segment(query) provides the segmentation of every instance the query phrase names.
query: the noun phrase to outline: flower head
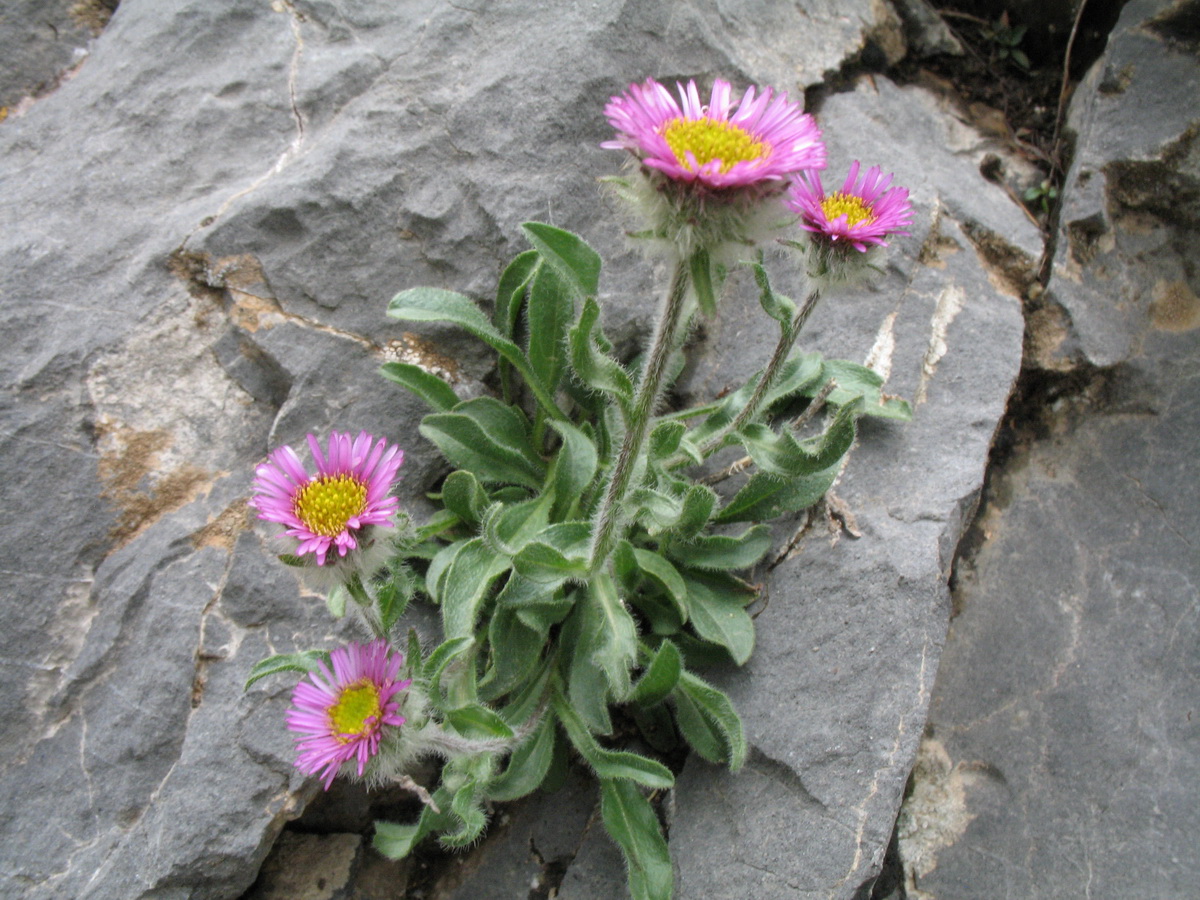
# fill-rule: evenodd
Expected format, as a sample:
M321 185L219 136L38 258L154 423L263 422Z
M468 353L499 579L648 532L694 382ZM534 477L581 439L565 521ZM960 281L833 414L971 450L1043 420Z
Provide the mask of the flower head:
M331 652L329 667L322 663L296 686L286 718L288 729L296 733L297 757L295 766L306 775L321 775L327 790L344 763L357 759L357 773L361 778L368 760L378 753L385 726L399 726L405 723L395 696L410 686L411 679L400 681L397 677L404 660L403 654L391 650L385 640L379 639L365 645L352 643Z
M660 84L649 78L642 84L631 84L624 94L611 98L604 113L618 133L617 139L600 145L607 149L624 149L633 153L644 165L662 173L670 179L711 189L742 188L769 182L781 182L801 170L825 167L825 149L815 122L798 104L788 101L786 93L776 94L769 88L748 87L736 109L732 109L730 82L715 79L708 105L702 104L694 81L678 86L679 102Z
M403 450L381 439L377 441L364 431L352 441L349 433L331 432L325 454L313 434L307 436L318 474L310 476L291 446L284 445L271 453L268 462L258 467L253 485L255 496L248 502L259 511L259 518L284 525L286 534L300 540L294 555L315 554L317 565L323 566L332 547L341 558L358 547L358 533L370 526L392 527L399 500L389 495L398 469L403 461Z
M887 246L885 237L892 234L908 234L903 228L912 222L912 211L906 188L896 187L889 189L893 175L883 176L880 166L871 167L860 182L858 178L860 163L854 161L842 189L826 196L818 172L806 172L792 184L787 204L801 216L800 226L832 245L842 242L863 253L869 245Z

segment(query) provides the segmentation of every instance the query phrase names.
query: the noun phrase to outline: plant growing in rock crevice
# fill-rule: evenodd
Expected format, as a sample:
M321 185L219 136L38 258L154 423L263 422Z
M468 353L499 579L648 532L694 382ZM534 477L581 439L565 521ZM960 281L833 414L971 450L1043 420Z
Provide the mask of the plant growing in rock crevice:
M255 667L249 682L286 669L310 673L294 694L288 727L298 733L299 767L330 782L337 775L404 784L422 796L423 811L414 823L378 822L374 846L390 857L402 857L429 834L448 847L467 847L483 834L490 804L517 799L557 780L573 751L599 779L601 819L627 860L631 894L637 898L669 898L673 879L667 843L647 793L672 787L675 775L654 754L613 745L615 706L624 711L652 748L675 733L700 757L737 770L748 755L742 725L729 699L694 671L713 658L745 663L754 647L754 622L745 609L757 592L741 575L770 551L770 520L810 507L830 488L853 441L860 415L908 419L907 403L881 394L882 378L861 366L793 348L821 292L865 276L879 247L911 221L907 195L874 167L860 180L857 162L840 190L828 195L816 174L826 158L817 125L783 94L751 88L734 104L729 83L717 80L706 104L692 82L674 95L651 79L612 99L605 111L618 136L604 146L629 153L629 170L610 184L641 219L637 237L673 271L638 374L614 357L600 320L600 257L581 237L543 223L522 226L530 246L502 272L491 316L464 295L436 288L405 289L387 307L393 319L455 324L496 351L501 395L461 400L447 382L414 364L388 363L382 375L421 398L431 409L419 428L453 468L434 497L441 509L425 524L413 523L388 494L404 455L385 441L334 433L325 452L309 437L318 472L311 477L290 447L279 448L258 471L253 504L297 543L282 559L328 589L331 613L355 612L373 639L369 645L270 657ZM684 339L695 316L716 316L727 269L748 255L764 312L779 325L779 340L767 364L735 392L699 407L661 411L662 398L681 369ZM776 239L802 249L812 288L801 305L773 290L760 245ZM413 633L397 635L403 612L414 599L440 607L443 641L427 655ZM702 477L711 458L729 446L749 457L745 482L723 497ZM797 434L784 412L814 402L831 410L819 434ZM439 783L427 792L407 776L414 759L432 755L444 758Z

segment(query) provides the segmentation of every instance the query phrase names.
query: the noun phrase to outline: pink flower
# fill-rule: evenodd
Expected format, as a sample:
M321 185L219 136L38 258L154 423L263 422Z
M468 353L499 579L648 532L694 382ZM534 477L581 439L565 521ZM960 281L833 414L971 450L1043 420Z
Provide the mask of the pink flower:
M885 237L892 234L908 234L903 228L911 223L913 215L906 188L897 187L888 189L893 176L881 177L881 167L870 167L859 185L858 178L860 164L855 160L841 190L829 195L825 194L818 172L805 172L794 182L789 192L788 205L801 216L801 227L824 237L833 243L844 241L859 251L866 251L868 244L886 246Z
M315 554L318 565L324 565L330 549L335 547L340 558L358 546L357 533L371 525L392 527L391 518L398 508L399 500L389 495L398 469L403 461L403 450L381 438L371 446L375 438L363 431L352 441L349 433L331 432L327 454L323 454L315 436L308 434L308 443L317 467L317 475L310 477L291 446L283 446L271 453L268 462L257 468L253 486L256 495L248 502L260 512L258 518L285 525L287 534L300 540L294 555Z
M714 189L742 188L767 182L780 182L805 169L825 167L825 148L814 120L797 104L788 101L786 93L776 94L769 88L748 87L736 109L731 111L731 84L718 78L714 83L709 104L702 104L694 81L677 86L680 102L652 78L642 84L631 84L625 93L611 98L605 109L605 116L617 132L617 139L600 144L605 149L624 149L633 153L645 166L660 171L670 179Z
M343 763L357 759L357 773L361 778L367 761L378 752L384 726L400 726L405 722L394 695L409 687L412 679L398 681L397 677L404 660L403 654L391 651L384 639L378 639L366 645L350 643L330 654L332 670L322 662L318 671L310 672L295 688L286 718L288 729L296 733L297 757L295 766L306 775L321 775L327 791Z

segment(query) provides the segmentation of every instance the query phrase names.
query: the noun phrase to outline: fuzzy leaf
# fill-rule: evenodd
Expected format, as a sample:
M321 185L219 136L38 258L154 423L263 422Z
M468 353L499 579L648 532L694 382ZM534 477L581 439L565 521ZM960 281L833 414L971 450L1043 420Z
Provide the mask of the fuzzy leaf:
M738 771L745 762L748 749L741 720L727 695L691 673L684 671L681 675L675 694L678 709L682 711L684 704L690 704L691 710L702 719L710 731L715 731L722 744L721 753L714 756L707 756L697 748L710 762L727 763L732 771ZM685 731L685 736L693 746L697 746L682 726L681 720L681 730Z
M446 574L442 599L443 631L447 638L455 638L473 635L480 605L489 592L495 579L510 568L510 560L497 553L480 538L473 538L466 542L451 564Z
M494 324L502 335L510 340L515 340L516 325L519 320L524 293L537 271L540 261L540 256L536 250L529 250L521 253L511 261L502 274L498 284L494 315Z
M817 502L828 490L836 479L839 467L835 465L811 475L791 478L783 478L763 473L755 473L713 520L719 524L749 521L762 521L776 518L781 515L805 509Z
M442 502L446 509L452 512L465 524L474 527L478 525L488 504L488 497L475 475L471 472L459 469L447 476L443 484L442 493Z
M555 717L548 713L529 737L513 750L505 771L495 778L488 787L488 798L496 802L506 802L518 799L531 793L540 786L548 773L554 755L555 737Z
M611 694L617 701L623 701L630 694L630 670L637 658L637 641L636 626L629 612L621 601L611 576L604 572L593 573L588 584L587 601L594 606L599 615L598 628L600 639L593 654L593 659L606 675Z
M281 672L308 672L318 670L320 662L329 663L329 655L328 651L311 650L288 654L276 654L261 660L253 666L245 683L244 690L262 678Z
M543 223L527 222L521 226L527 238L533 246L573 292L578 298L593 297L598 293L598 282L601 265L601 256L580 237L570 232Z
M604 393L615 399L627 418L633 395L632 379L627 370L597 345L596 327L601 310L595 300L588 298L584 303L577 324L569 331L569 340L571 364L580 381L586 386Z
M908 421L912 415L911 408L907 402L899 398L884 397L882 393L883 379L879 374L868 368L846 360L825 360L821 379L817 389L832 378L837 380L837 386L827 399L831 405L846 405L861 397L863 403L860 413L870 416ZM816 389L809 389L806 394L815 395Z
M688 586L689 596L690 624L700 637L726 648L735 662L742 666L749 658L753 649L755 637L753 620L745 611L743 599L718 581L690 576L685 573L684 578Z
M607 750L601 747L566 700L556 693L554 701L554 708L572 744L601 779L628 779L650 788L668 788L674 785L674 779L669 769L655 761L631 752Z
M404 291L396 295L389 304L388 316L407 321L438 321L456 324L492 347L520 373L539 401L556 419L566 419L553 400L552 394L536 375L525 355L515 343L496 329L483 312L468 298L463 295L440 289L424 287Z
M749 529L738 536L716 535L704 535L686 543L673 541L668 548L669 555L675 560L692 568L712 570L741 570L751 566L764 556L771 546L770 526L760 524Z
M781 327L790 331L792 320L796 313L796 305L794 301L784 295L776 294L771 288L766 270L760 262L754 262L752 266L756 282L760 289L760 303L764 311L772 318L780 323Z
M562 444L555 459L551 480L554 491L554 503L551 518L557 521L567 516L595 477L598 465L598 453L594 442L583 431L565 422L551 422L552 426L562 438Z
M641 572L659 585L665 595L676 608L680 625L688 621L688 588L677 568L670 562L657 553L643 549L637 549L633 551L637 566Z
M553 267L543 267L538 271L531 288L527 305L528 327L528 355L531 365L544 384L552 391L557 389L565 366L568 350L566 335L574 320L575 312L571 293Z
M670 900L673 889L673 870L668 848L653 808L635 785L623 780L601 779L601 813L606 829L621 848L626 861L631 900Z
M389 362L380 367L380 373L386 378L404 387L421 399L436 412L450 411L460 400L450 385L437 376L415 365L401 362Z
M472 704L445 712L446 720L462 737L481 740L496 739L508 740L514 736L512 729L499 715L482 705Z
M536 489L541 488L544 477L544 466L533 447L526 417L516 409L489 397L479 397L460 404L452 412L432 414L425 417L419 427L420 434L435 444L454 467L472 472L483 482L517 484Z
M679 520L671 532L681 540L691 540L702 532L712 518L718 502L718 496L713 489L705 485L693 484L684 492Z
M682 659L678 649L669 641L663 640L650 663L634 687L631 697L632 701L643 706L651 706L662 701L677 687L682 670Z

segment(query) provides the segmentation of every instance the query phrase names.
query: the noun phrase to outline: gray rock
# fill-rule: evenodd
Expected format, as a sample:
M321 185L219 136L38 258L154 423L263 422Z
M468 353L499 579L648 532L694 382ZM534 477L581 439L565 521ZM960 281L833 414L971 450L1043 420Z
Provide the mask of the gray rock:
M18 111L35 98L51 91L86 58L91 39L102 30L116 4L114 0L10 0L0 18L0 57L5 60L4 70L0 74L0 106L7 114L13 106Z
M1084 391L1041 413L1048 439L1022 447L997 476L980 530L983 545L959 574L958 616L953 622L931 705L930 728L898 828L911 898L1176 898L1200 892L1196 786L1200 781L1196 718L1199 572L1194 536L1200 521L1200 497L1194 471L1200 350L1194 265L1200 222L1195 215L1195 86L1200 75L1194 44L1179 43L1182 16L1195 23L1197 4L1132 3L1127 6L1107 51L1073 100L1081 141L1065 197L1065 233L1049 288L1070 313L1086 360L1109 367L1093 374ZM1095 222L1092 244L1081 243L1081 228Z
M1148 309L1174 309L1176 293L1194 297L1200 288L1195 271L1183 262L1195 258L1197 225L1200 221L1200 153L1194 136L1200 117L1194 100L1200 90L1200 69L1194 43L1194 21L1200 10L1194 2L1165 3L1160 0L1136 0L1126 6L1105 54L1078 88L1067 123L1077 136L1075 156L1063 190L1061 225L1050 294L1070 318L1057 349L1051 340L1048 357L1108 367L1134 354L1139 333L1145 328ZM1152 283L1142 273L1154 270L1159 274Z
M398 389L377 390L373 370L393 353L446 363L466 396L489 374L479 346L448 330L403 328L382 315L387 298L401 288L430 283L488 298L501 264L522 247L517 223L535 217L583 232L608 259L603 301L614 334L632 336L644 325L647 270L613 228L594 226L604 203L593 179L618 167L617 155L599 150L606 97L646 75L764 81L803 90L874 42L895 46L899 24L879 3L781 5L702 0L660 8L613 2L558 4L246 4L209 0L125 0L75 76L0 126L5 189L0 200L0 299L7 350L1 359L5 601L0 607L5 754L0 763L0 894L29 897L208 898L236 896L247 888L284 823L298 814L315 789L296 776L282 716L292 682L276 678L241 692L249 667L267 653L335 642L350 630L327 619L321 602L269 558L272 543L251 525L244 504L254 463L273 445L330 427L367 428L402 442L409 452L401 494L414 511L438 470L415 436L420 410ZM897 391L920 387L919 358L938 370L926 383L929 427L877 428L855 454L841 490L868 526L864 540L834 551L865 584L833 593L802 627L822 640L821 665L856 670L862 647L883 642L878 609L898 618L897 655L874 674L879 695L858 681L844 704L827 669L811 669L823 704L787 726L745 675L733 676L760 754L789 761L785 731L807 735L812 770L795 763L814 794L855 831L836 846L847 883L868 877L886 835L923 706L920 654L936 657L944 570L1014 368L1015 307L981 282L962 226L976 221L1029 254L1029 240L1008 214L969 195L988 190L980 181L946 193L931 178L911 184L947 207L936 230L958 246L945 265L972 300L950 324L941 270L893 266L890 286L915 281L895 322ZM897 295L867 292L876 303L857 317L830 303L812 335L830 353L863 353ZM830 101L858 114L937 121L925 99L884 84L877 99ZM571 889L601 895L624 876L602 842L590 876ZM954 334L967 326L995 331L966 364ZM912 503L899 490L893 467L902 467L920 489ZM789 612L789 574L781 578L771 614ZM944 351L929 324L937 309L950 334ZM913 461L915 440L936 432L940 443ZM763 639L764 660L778 661L780 633ZM684 879L695 852L678 836ZM805 565L806 586L831 577ZM781 858L781 879L799 863Z

